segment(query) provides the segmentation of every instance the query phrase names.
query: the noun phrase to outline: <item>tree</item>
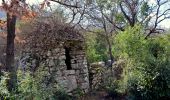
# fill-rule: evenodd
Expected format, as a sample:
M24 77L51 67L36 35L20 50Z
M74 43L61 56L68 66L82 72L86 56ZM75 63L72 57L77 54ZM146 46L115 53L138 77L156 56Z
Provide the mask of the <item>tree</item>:
M170 96L170 89L169 84L170 86L170 79L169 81L170 73L169 75L170 69L170 49L170 45L169 34L166 34L160 35L156 37L145 39L145 35L142 33L143 31L140 25L136 25L132 28L133 27L129 27L125 30L127 31L122 32L115 37L115 56L119 59L123 60L125 64L122 66L123 70L120 81L121 87L120 87L126 94L131 100L156 100L165 99L167 100Z
M89 63L93 63L99 61L107 61L108 59L108 52L107 47L107 45L108 47L107 42L105 38L102 38L106 36L100 33L102 33L101 30L95 30L95 34L94 32L89 32L85 34L86 50L87 59Z
M3 8L6 10L7 14L7 40L6 55L6 71L9 72L9 79L7 83L8 83L8 90L11 91L15 90L17 81L16 70L15 62L14 53L14 47L15 31L15 27L16 25L17 15L20 13L16 12L22 9L20 8L24 8L20 6L20 2L23 3L25 3L25 1L21 1L23 2L16 0L11 0L9 4L4 0L2 0L3 4Z
M140 0L120 0L119 4L121 12L123 15L125 19L132 28L136 23L139 23L144 26L146 33L145 31L146 35L147 33L146 38L150 36L151 34L155 33L159 33L163 31L163 29L159 27L159 24L163 21L170 18L170 13L169 15L170 9L169 7L167 7L169 3L169 0L155 0L155 4L150 5L149 2L150 1ZM163 7L165 8L162 8Z
M105 32L102 33L105 34L105 39L107 40L109 53L111 61L112 61L113 64L112 45L111 41L109 38L116 34L119 31L124 31L126 27L130 26L133 27L134 27L134 25L139 23L140 24L143 26L144 33L146 34L146 38L150 36L151 34L156 33L160 33L165 30L159 27L159 24L163 21L169 18L170 14L169 15L170 9L170 8L161 9L164 7L170 2L167 0L155 0L157 1L153 4L152 4L147 0L100 0L91 1L93 0L88 0L87 5L84 9L85 9L84 13L82 13L83 15L83 19L89 24L84 25L84 21L80 22L79 25L80 26L87 31L92 31L97 29L101 29Z
M117 30L124 31L124 30L127 26L131 26L132 28L135 24L140 23L143 27L144 25L144 30L147 35L145 36L147 37L154 33L159 33L163 31L163 29L159 27L159 24L163 21L170 18L170 13L169 15L170 9L168 5L170 3L169 0L156 0L154 1L156 2L151 4L149 0L106 0L108 1L102 0L96 0L96 1L92 3L88 6L89 8L90 9L86 9L86 12L84 17L91 23L89 24L93 23L93 25L97 27L101 27L102 18L103 19L104 19L106 24L113 28L112 30Z

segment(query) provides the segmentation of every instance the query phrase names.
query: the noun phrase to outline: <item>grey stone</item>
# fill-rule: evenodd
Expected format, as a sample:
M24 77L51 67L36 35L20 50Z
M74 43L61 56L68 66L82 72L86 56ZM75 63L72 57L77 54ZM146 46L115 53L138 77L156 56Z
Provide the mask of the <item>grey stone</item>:
M81 88L86 89L90 88L89 87L89 84L87 83L82 83L81 86Z
M73 91L74 89L78 88L76 78L75 76L68 76L67 79L67 92Z
M61 60L59 65L64 66L62 65L66 66L65 61Z
M59 43L62 45L57 44L58 46L58 48L55 48L51 50L47 50L47 52L41 52L36 54L39 55L44 59L46 59L42 62L40 62L40 66L41 65L46 67L42 70L45 72L48 72L49 70L53 72L55 72L55 76L54 74L55 79L57 82L57 84L66 90L66 92L70 93L75 89L79 87L84 91L87 92L89 88L89 82L88 78L89 78L88 74L87 61L85 57L85 53L84 50L76 50L79 48L70 47L72 48L70 52L71 60L71 62L72 70L67 70L67 65L66 67L65 58L66 60L64 45L63 43ZM48 77L50 76L50 73L46 73L48 74L44 74ZM30 64L31 67L31 63L26 63L29 64ZM94 80L96 80L95 78Z
M50 60L49 61L49 66L55 66L54 60L52 59Z
M75 70L66 70L64 71L66 75L75 75Z
M47 53L47 56L51 56L52 54L51 50L50 52L49 50Z
M65 55L63 55L59 57L59 59L64 60L66 59Z

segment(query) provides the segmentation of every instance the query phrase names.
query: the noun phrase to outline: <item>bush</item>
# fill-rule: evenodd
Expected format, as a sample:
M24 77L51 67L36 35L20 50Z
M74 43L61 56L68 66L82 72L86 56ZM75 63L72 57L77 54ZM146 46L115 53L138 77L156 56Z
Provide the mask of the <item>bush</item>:
M164 98L170 98L170 39L168 35L163 35L157 36L147 39L146 40L141 29L143 29L139 26L132 27L134 28L129 27L125 32L122 32L115 37L114 51L115 56L117 56L119 60L120 59L124 59L125 65L122 75L122 83L120 83L127 94L129 99L136 100L142 99L143 100L158 100Z
M7 91L7 86L6 81L8 78L8 74L6 72L3 77L3 75L1 75L0 84L0 98L3 99L4 99L10 96L10 94L8 90Z
M12 93L9 92L6 86L7 86L6 81L8 78L8 74L6 73L5 72L4 76L1 76L0 85L0 95L1 99L6 100L6 99L9 100L72 100L70 96L59 86L56 84L52 83L48 85L44 83L44 75L47 75L42 71L38 73L40 74L35 74L38 76L33 76L31 72L24 72L20 70L18 72L18 84L17 91L15 91Z
M107 42L105 38L105 35L103 35L101 30L96 30L96 33L90 33L90 32L86 34L85 38L86 40L86 49L87 59L89 63L92 63L100 61L107 61L109 59L108 55L107 51L108 53L107 47L108 49L108 45Z
M118 90L117 92L118 86L118 81L117 81L114 79L110 77L110 79L109 77L106 84L105 82L105 88L110 97L114 98L118 96Z

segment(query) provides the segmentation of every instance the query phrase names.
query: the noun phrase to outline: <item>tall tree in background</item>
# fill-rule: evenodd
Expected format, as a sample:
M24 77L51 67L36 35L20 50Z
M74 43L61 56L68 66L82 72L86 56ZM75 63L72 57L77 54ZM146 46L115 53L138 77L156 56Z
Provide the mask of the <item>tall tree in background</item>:
M7 14L7 40L6 55L6 71L9 72L9 80L7 82L8 86L8 90L11 91L15 90L17 81L16 70L15 62L14 51L14 47L15 31L16 23L18 12L21 6L20 5L20 1L18 0L12 0L9 2L8 2L4 0L2 0L3 6L3 7L5 10ZM24 3L24 0L22 0L22 3Z
M159 24L163 21L170 18L170 6L169 8L170 1L168 0L156 0L153 2L152 2L149 0L120 0L119 3L120 8L121 12L122 13L124 18L128 23L128 26L129 24L132 28L136 23L139 23L145 28L146 38L150 36L151 34L156 33L160 33L165 30L159 27Z
M95 29L101 29L105 32L102 32L105 34L107 42L109 46L108 47L110 57L111 61L113 59L112 54L112 50L111 52L112 46L111 42L109 39L110 37L119 31L124 31L126 27L130 26L133 27L134 27L135 24L141 24L141 26L143 26L144 33L146 34L146 38L155 33L162 33L164 30L159 26L161 22L169 18L170 16L170 7L167 5L170 4L169 0L155 0L155 2L150 2L150 0L103 0L88 0L87 5L88 3L88 5L83 16L84 20L85 20L89 23L87 25L81 26L83 23L78 24L83 28L88 31L92 31Z
M124 30L127 26L131 26L132 27L136 24L138 23L144 26L146 33L148 33L147 36L148 36L154 33L158 33L162 31L161 30L159 26L162 21L166 21L165 20L170 18L170 9L169 4L170 6L170 1L168 0L156 0L153 2L152 2L149 0L107 0L95 0L95 2L91 2L86 10L86 13L83 15L90 24L88 25L92 25L100 28L101 26L102 19L105 18L106 22L107 25L111 25L112 29L115 30L119 30L124 31Z

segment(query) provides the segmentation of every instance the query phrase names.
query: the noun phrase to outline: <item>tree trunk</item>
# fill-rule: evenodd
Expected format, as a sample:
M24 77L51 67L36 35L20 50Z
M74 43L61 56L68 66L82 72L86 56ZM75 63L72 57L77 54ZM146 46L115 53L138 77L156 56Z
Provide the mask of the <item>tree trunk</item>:
M112 46L109 39L109 36L107 35L106 39L108 43L109 54L110 58L111 61L109 66L110 66L111 73L111 77L113 77L114 73L113 75L114 72L113 71L113 66L112 66L114 62L114 60L112 52Z
M9 91L12 92L10 91L15 91L16 87L17 80L16 69L15 65L14 50L14 45L15 33L16 17L15 15L10 15L8 12L7 15L7 40L6 55L6 70L9 74L9 80L7 80L7 86Z
M108 43L109 54L111 62L110 65L111 68L112 66L112 65L114 61L114 59L112 53L112 46L110 42L109 37L107 35L106 39Z

